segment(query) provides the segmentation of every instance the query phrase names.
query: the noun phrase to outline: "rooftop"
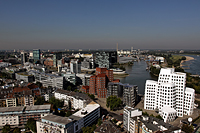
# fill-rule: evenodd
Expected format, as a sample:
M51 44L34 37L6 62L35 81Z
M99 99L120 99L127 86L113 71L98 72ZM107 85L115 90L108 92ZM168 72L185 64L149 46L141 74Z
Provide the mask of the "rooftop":
M73 121L71 119L67 117L63 117L55 115L50 114L44 117L41 118L44 120L46 120L54 122L65 125Z
M100 105L96 103L93 101L91 102L84 108L73 114L72 116L75 116L81 118L85 117L85 116L95 110L100 107ZM87 112L83 114L82 112L84 112L82 111Z
M37 110L43 110L50 109L51 105L52 104L47 104L49 105L38 105L30 106L26 106L26 111Z
M16 107L0 107L0 111L1 113L8 112L20 112L21 111L22 112L24 108L24 106L20 106Z
M111 133L121 133L121 132L114 124L109 121L105 121L107 122L104 122L97 128L96 129L94 132L98 132Z

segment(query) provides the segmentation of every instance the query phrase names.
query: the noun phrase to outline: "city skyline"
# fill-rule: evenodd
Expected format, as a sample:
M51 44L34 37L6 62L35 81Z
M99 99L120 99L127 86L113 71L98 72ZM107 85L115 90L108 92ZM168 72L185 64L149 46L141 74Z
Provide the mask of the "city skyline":
M38 49L36 48L45 49L115 49L118 42L119 46L119 49L129 49L132 47L139 49L199 49L200 35L200 18L199 14L200 10L200 1L171 1L161 1L157 0L151 1L121 1L117 0L113 1L90 1L92 0L84 1L46 1L48 0L41 1L37 0L33 1L27 1L24 0L20 1L0 1L0 14L1 18L0 25L0 43L1 49Z

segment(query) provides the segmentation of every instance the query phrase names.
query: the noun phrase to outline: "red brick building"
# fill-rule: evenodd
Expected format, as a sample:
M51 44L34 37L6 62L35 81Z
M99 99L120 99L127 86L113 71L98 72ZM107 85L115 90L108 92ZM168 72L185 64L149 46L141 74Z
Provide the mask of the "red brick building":
M96 92L96 76L92 76L90 77L89 88L89 94L94 94L95 96Z
M89 86L82 86L82 87L81 91L85 93L89 93Z
M96 68L96 76L91 76L90 79L89 93L92 94L96 94L99 96L97 97L104 98L105 98L107 94L107 88L106 90L107 84L108 82L112 82L114 78L113 77L113 71L111 70L107 70L107 68Z

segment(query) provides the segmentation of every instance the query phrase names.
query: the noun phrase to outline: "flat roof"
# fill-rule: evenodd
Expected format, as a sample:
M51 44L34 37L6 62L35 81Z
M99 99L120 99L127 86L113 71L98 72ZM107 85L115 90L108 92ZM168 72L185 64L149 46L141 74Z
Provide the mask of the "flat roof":
M21 111L22 112L24 108L24 106L19 106L17 107L0 107L0 112L3 112L1 113L6 112L20 112Z
M173 113L177 111L175 109L170 107L171 106L165 106L162 108L162 112L168 112L168 113L172 112Z
M84 117L96 109L100 107L101 106L93 101L90 103L84 108L73 114L73 116L79 117L82 118ZM85 114L81 114L82 111L87 111L87 113Z
M186 87L185 92L194 93L195 93L195 90L192 88Z
M41 118L44 120L46 120L54 122L65 125L73 121L71 119L67 117L63 117L55 115L50 114L44 117Z
M51 105L52 104L47 104L49 105L38 105L30 106L26 106L26 111L35 110L41 110L50 109Z

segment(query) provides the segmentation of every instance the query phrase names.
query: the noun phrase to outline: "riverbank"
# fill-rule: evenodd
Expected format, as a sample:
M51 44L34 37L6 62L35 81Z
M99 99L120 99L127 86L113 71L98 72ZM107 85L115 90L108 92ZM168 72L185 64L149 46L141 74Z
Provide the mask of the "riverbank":
M186 60L182 60L180 64L180 67L182 67L184 62L187 61L194 60L194 58L190 56L185 56L186 58Z

